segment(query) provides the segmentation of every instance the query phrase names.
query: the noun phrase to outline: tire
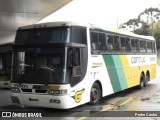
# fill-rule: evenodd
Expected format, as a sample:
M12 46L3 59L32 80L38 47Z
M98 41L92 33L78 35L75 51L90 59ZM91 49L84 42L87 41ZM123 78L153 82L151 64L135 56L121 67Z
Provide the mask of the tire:
M145 78L145 82L144 86L146 87L148 84L149 79L150 80L149 74L147 74Z
M91 89L90 96L90 104L94 105L99 103L99 102L101 98L101 89L99 84L98 83L94 83Z
M145 88L145 78L143 74L141 74L139 87L141 90L144 86Z

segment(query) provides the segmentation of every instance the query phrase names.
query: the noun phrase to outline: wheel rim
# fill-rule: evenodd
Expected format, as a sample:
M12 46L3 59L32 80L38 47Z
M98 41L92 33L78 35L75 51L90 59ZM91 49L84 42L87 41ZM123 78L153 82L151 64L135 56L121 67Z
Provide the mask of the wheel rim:
M145 79L145 85L147 85L149 80L149 76L147 75Z
M96 101L97 100L99 96L99 92L97 88L92 88L91 93L91 99L92 101Z
M141 80L141 87L144 87L144 80Z

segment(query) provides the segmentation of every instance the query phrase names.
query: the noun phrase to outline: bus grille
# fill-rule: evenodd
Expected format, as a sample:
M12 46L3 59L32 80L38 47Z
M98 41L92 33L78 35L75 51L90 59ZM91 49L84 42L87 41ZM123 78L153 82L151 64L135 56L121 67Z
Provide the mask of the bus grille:
M28 92L32 93L32 89L21 89L23 93L24 92Z
M21 88L22 92L31 93L47 93L47 90L43 90L35 89L22 89ZM33 92L34 91L36 92Z

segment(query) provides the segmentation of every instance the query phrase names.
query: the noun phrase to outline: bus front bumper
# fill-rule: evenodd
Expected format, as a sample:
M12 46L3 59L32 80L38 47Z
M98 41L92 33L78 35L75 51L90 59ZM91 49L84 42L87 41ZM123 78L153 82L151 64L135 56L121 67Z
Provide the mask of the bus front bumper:
M0 88L10 88L11 86L11 84L9 80L5 80L7 81L0 81Z
M13 103L18 104L20 104L26 106L30 106L43 107L50 108L65 109L69 109L70 107L69 102L70 96L68 95L60 96L46 95L48 94L43 95L45 94L42 95L38 94L26 94L16 93L12 93L12 94L11 98Z

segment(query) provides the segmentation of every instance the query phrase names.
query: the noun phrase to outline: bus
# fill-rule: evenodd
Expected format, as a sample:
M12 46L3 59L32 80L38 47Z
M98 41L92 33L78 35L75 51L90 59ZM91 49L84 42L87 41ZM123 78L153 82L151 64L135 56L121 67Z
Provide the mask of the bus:
M0 44L0 88L10 88L11 69L12 55L12 47L13 43L2 43L4 44Z
M98 104L101 98L132 87L137 86L140 88L147 86L148 82L152 80L156 77L156 44L153 37L139 35L112 30L108 30L91 24L82 24L71 22L53 22L49 23L44 23L20 27L17 31L13 49L14 56L13 61L12 81L11 88L11 98L13 103L26 106L32 106L62 109L68 109L87 103L94 104Z

